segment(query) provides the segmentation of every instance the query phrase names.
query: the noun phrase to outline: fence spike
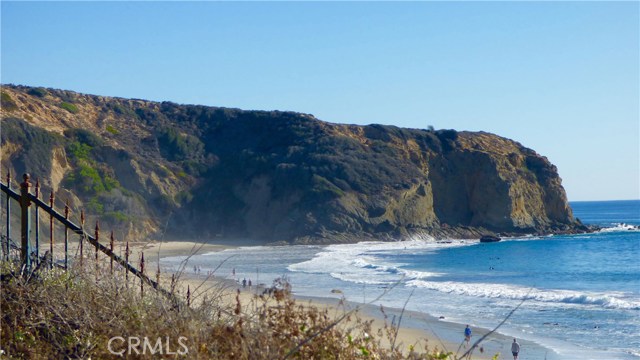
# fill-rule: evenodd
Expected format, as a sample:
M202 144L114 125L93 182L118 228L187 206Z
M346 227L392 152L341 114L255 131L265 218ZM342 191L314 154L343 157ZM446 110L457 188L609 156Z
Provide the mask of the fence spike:
M53 213L50 213L50 249L51 264L51 268L53 268L54 258L53 248L54 242L54 222ZM49 198L50 206L51 210L54 210L54 191L52 190Z

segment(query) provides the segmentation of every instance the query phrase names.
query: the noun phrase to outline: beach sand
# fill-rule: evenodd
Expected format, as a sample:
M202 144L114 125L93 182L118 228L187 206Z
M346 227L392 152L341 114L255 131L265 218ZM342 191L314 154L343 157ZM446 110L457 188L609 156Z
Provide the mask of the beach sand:
M146 242L130 242L130 263L139 269L142 253L145 259L145 273L152 279L157 280L158 260L166 257L185 256L184 267L176 275L166 269L160 269L160 286L166 289L170 288L173 274L178 278L176 292L186 299L187 287L190 291L192 303L197 303L202 297L215 295L222 301L234 303L239 290L241 304L246 306L255 303L255 297L264 291L263 286L244 287L238 282L228 277L220 277L213 274L198 274L189 263L189 257L241 246L261 245L253 241L239 242L200 243L191 241L150 241ZM373 335L387 324L395 323L402 316L395 345L405 352L413 345L418 351L428 345L429 349L437 348L460 356L468 350L468 345L463 342L463 333L465 325L446 321L420 312L389 308L382 309L378 306L363 304L333 297L312 297L296 296L293 288L294 297L298 303L307 306L313 306L321 310L327 309L336 319L348 311L353 311L363 321L372 321ZM499 333L493 333L474 349L471 359L486 360L499 353L498 359L512 359L510 352L510 345L512 338ZM536 359L553 359L552 351L533 342L518 339L523 349L519 360ZM473 334L471 345L490 330L472 326ZM120 256L124 254L125 244L117 241L113 251ZM58 260L63 256L63 244L56 244L55 251ZM77 242L72 242L69 246L71 258L77 251ZM88 245L85 249L85 256L93 256L95 250ZM382 343L388 345L389 341L383 338ZM347 322L343 326L350 326Z
M327 310L337 318L346 311L354 310L362 320L372 320L374 329L383 328L385 323L385 314L387 323L391 323L393 318L398 319L402 316L396 344L406 351L412 344L417 350L428 344L430 349L436 348L460 355L467 351L469 345L463 342L465 324L454 323L420 312L389 308L382 309L378 306L363 304L333 297L312 297L296 296L294 287L294 296L299 303ZM186 256L216 251L235 247L261 245L255 242L221 242L201 244L187 241L183 242L173 241L161 243L151 243L144 246L145 254L153 253L149 269L157 269L157 259L172 256ZM215 277L204 274L194 274L192 267L187 264L180 279L183 287L187 284L191 289L195 289L196 299L207 289L219 289L223 283L228 301L235 301L236 290L241 290L241 301L247 305L257 293L264 291L256 286L243 288L241 284L229 278ZM472 353L472 359L492 359L495 354L500 354L499 359L512 359L510 351L511 337L495 332L486 338ZM537 359L552 359L556 358L551 350L531 341L519 339L522 349L520 360ZM471 345L491 330L472 326L473 333Z

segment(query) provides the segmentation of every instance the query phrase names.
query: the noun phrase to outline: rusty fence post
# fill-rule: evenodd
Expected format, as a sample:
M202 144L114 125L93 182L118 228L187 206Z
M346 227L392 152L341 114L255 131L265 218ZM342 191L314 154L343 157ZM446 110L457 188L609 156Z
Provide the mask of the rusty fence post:
M7 193L6 200L6 240L3 245L4 251L4 256L5 260L9 260L10 248L11 226L10 220L11 216L11 207L10 198ZM7 188L11 191L11 174L9 171L6 178L7 180Z
M114 234L112 229L110 237L110 250L112 254L110 257L110 273L113 274L113 266L114 242Z
M140 272L143 276L144 274L144 267L145 265L144 254L142 251L141 255L140 268ZM144 297L144 281L142 275L140 278L140 285L141 293L141 297Z
M98 258L99 248L96 244L95 249L95 270L96 282L98 279L99 267ZM97 220L96 222L95 230L94 234L97 245L99 242L99 224Z
M191 296L190 287L188 284L187 295L187 305L188 307L190 306Z
M40 261L39 250L40 246L39 235L39 208L36 202L35 207L35 250L36 258L38 262ZM39 179L36 180L35 190L35 194L34 194L36 199L39 199L40 191L40 186Z
M156 277L156 282L158 285L159 287L160 283L161 270L160 267L160 259L158 258L157 268Z
M50 256L51 262L50 267L53 268L54 260L54 254L53 250L54 240L54 220L53 216L54 204L54 192L52 189L50 196L50 207L52 211L50 214Z
M29 239L30 231L30 214L29 207L31 203L29 196L29 189L31 185L29 174L24 174L23 177L24 181L20 184L21 188L21 258L21 262L28 272L31 268Z
M126 244L125 253L125 260L126 264L129 264L129 256L130 252L129 247L129 243L127 240ZM128 289L128 278L129 280L128 274L129 272L127 268L125 266L125 284Z
M68 228L69 227L65 226L64 241L64 262L65 270L68 269ZM69 216L70 209L69 206L69 200L67 199L65 203L64 214L65 219L68 220Z
M84 266L83 265L83 246L85 233L84 229L85 219L84 210L81 210L81 214L80 218L81 222L81 229L82 233L80 238L79 249L80 263L80 267Z

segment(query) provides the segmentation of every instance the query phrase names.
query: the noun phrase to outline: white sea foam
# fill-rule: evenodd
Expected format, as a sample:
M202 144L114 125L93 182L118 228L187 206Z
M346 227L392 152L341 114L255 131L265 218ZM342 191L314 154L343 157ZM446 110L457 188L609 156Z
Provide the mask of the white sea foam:
M625 295L619 294L583 293L575 291L565 290L546 290L501 284L479 283L441 282L418 280L409 280L406 285L447 293L477 297L502 299L517 300L529 300L550 303L567 304L588 305L611 309L640 310L640 301L621 298Z
M599 231L601 232L609 232L630 231L640 231L640 228L637 226L624 223L616 223L612 225L614 226L603 228Z
M327 246L313 258L307 261L289 265L287 269L293 272L300 272L314 274L328 274L334 278L355 283L372 284L383 284L397 281L401 279L424 279L441 275L436 273L407 270L400 268L406 264L386 262L378 256L390 251L396 252L406 250L410 254L417 250L424 251L434 250L445 247L470 245L469 241L455 241L443 243L434 241L411 240L402 242L364 242L355 244Z
M630 354L636 357L640 358L640 350L632 350L634 349L629 350L623 349L623 351L625 350Z

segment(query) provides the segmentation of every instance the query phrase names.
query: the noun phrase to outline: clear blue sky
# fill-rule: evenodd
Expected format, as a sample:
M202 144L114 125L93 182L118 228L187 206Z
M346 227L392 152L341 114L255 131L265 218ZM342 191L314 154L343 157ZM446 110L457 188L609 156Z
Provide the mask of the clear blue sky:
M558 168L570 200L640 199L639 38L639 2L485 2L321 3L264 2L256 3L204 2L1 2L1 82L68 89L86 93L249 109L300 111L330 122L363 124L378 123L417 128L435 127L486 131L512 138L548 157Z

